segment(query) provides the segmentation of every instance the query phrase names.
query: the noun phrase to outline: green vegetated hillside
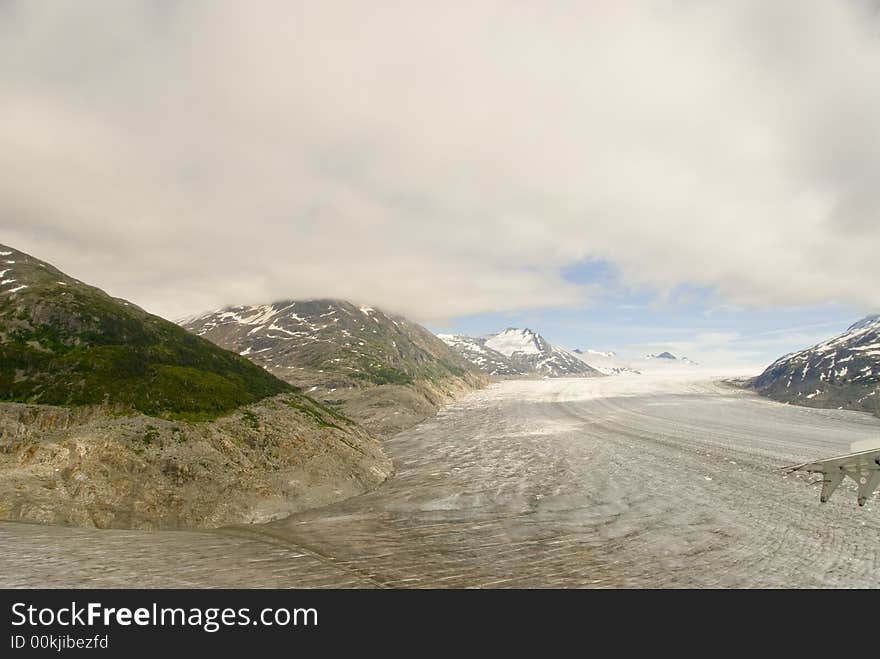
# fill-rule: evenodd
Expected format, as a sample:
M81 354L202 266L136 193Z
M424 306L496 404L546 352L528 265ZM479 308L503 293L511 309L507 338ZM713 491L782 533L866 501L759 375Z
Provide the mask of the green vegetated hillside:
M68 276L52 266L12 248L0 245L0 519L108 528L183 528L262 522L366 492L384 481L394 469L377 439L334 408L312 398L247 360L156 316Z
M113 405L155 416L192 419L212 418L239 407L295 388L245 359L133 305L68 276L51 265L10 247L0 246L0 400L55 405Z

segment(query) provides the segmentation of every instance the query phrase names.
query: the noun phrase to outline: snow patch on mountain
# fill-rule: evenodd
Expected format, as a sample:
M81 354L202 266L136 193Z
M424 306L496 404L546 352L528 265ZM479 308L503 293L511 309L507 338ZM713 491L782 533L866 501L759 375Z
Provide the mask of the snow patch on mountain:
M535 355L545 353L549 346L541 337L529 329L508 328L502 332L488 338L485 343L486 346L508 357L516 353L527 355Z
M575 354L563 348L552 345L531 329L508 328L499 333L483 337L472 337L460 335L440 335L440 338L463 357L489 375L506 377L527 376L561 377L566 376L593 376L602 374L584 362Z
M462 335L441 334L437 336L461 356L487 375L506 377L526 375L526 371L513 364L507 355L486 346L486 338L472 337Z
M631 362L620 357L616 351L602 351L589 349L583 350L577 349L572 351L583 361L593 368L606 375L640 375L641 371L636 368Z
M762 394L787 402L803 403L808 400L813 406L863 410L880 414L880 354L880 314L872 314L851 325L845 332L809 348L785 355L774 362L759 376L749 383Z
M9 294L14 294L29 287L27 284L21 284L16 277L8 276L13 272L13 268L5 268L0 273L0 293ZM11 265L15 265L15 260L6 260L4 264ZM7 256L12 254L12 251L2 252L2 256Z
M228 307L200 315L182 323L185 328L247 358L294 385L323 383L328 390L343 387L354 389L385 384L408 386L421 382L440 387L469 386L476 372L471 365L426 329L399 316L392 316L372 307L354 305L344 300L289 300L263 305Z

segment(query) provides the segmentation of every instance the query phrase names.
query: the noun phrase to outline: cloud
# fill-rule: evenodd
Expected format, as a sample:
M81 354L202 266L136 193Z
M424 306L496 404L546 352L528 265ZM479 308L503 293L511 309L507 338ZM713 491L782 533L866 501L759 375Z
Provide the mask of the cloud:
M639 358L646 354L657 354L663 351L670 351L678 357L687 357L696 361L714 374L719 370L748 374L757 374L782 355L815 345L842 331L846 326L841 327L839 322L827 322L750 333L710 331L704 332L693 332L689 330L668 331L662 333L672 337L668 340L626 345L622 348L630 358Z
M596 290L565 279L564 269L590 258L614 263L627 284L667 292L685 283L712 288L725 304L748 306L844 302L867 308L880 306L875 278L880 220L880 22L869 4L836 0L717 3L327 2L313 3L153 2L31 2L0 3L0 170L0 229L4 241L171 318L228 303L314 296L348 297L397 310L424 321L472 313L588 304Z

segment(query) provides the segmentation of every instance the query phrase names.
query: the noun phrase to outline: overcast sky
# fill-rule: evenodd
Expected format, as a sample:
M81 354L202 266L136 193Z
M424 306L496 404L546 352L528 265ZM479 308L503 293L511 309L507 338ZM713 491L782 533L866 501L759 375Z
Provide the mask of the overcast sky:
M294 297L335 296L375 304L437 326L491 314L595 314L609 294L600 278L578 276L597 264L615 270L614 295L650 296L655 310L691 287L705 295L705 311L721 306L753 314L781 308L834 308L858 315L880 307L877 267L880 225L880 17L869 0L617 2L223 2L0 0L0 240L171 319L219 306Z

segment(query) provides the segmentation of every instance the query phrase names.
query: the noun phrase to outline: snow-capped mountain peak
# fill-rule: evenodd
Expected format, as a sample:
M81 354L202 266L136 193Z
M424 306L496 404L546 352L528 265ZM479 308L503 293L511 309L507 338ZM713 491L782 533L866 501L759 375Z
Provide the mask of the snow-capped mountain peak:
M525 355L536 355L547 351L551 346L539 335L530 329L507 328L507 329L486 339L485 345L490 348L508 357L518 353Z
M679 359L674 355L667 351L665 351L658 354L650 354L646 356L646 359L658 359L675 360Z
M484 337L470 337L458 335L440 335L441 339L466 359L488 374L499 376L519 376L540 375L554 377L575 375L586 376L599 375L600 373L585 363L574 354L564 349L551 344L539 334L528 328L508 328L501 332Z
M593 368L607 375L637 375L641 372L634 368L632 364L628 361L620 358L617 352L613 351L602 351L590 349L583 350L577 349L572 351L583 361Z

